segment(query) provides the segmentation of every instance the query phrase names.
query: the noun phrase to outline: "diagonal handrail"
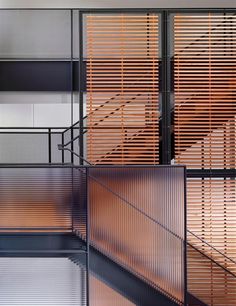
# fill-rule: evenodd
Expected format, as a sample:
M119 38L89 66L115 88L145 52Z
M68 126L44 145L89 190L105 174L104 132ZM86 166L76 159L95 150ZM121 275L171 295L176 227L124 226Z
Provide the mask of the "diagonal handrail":
M159 225L162 229L166 231L178 239L184 241L184 239L172 231L167 227L157 220L153 218L143 211L135 206L135 205L113 190L108 186L90 174L88 174L89 177L95 181L104 188L118 198L123 202L133 209L147 218L151 221ZM187 229L187 233L188 233L212 249L226 259L232 263L236 265L236 261L229 257L213 246L193 232L191 230ZM91 163L75 152L69 149L65 149L74 154L78 157L83 159L89 166L93 166ZM219 266L227 272L231 273L235 278L236 276L236 275L230 271L229 271L224 267L220 264L216 262ZM200 252L206 257L211 260L215 262L216 261L200 251L198 252ZM190 246L195 247L188 240L187 242ZM80 172L81 170L79 167L75 169L78 169Z
M88 173L87 175L93 180L109 192L113 194L114 196L118 198L123 202L140 214L144 216L150 220L151 221L157 224L163 229L178 239L182 241L184 241L184 239L177 234L172 231L160 222L157 220L153 218L146 213L142 211L142 210L138 208L132 203L119 194L113 190L108 186L92 175ZM90 166L94 166L91 164L83 158L83 160L89 164ZM76 168L78 171L82 171L80 167L76 167ZM80 157L80 155L75 153L76 155L76 156ZM70 150L69 150L70 152L72 151Z
M122 196L120 195L105 184L93 176L92 177L89 173L88 176L99 184L108 191L118 198L127 205L150 220L158 225L164 230L183 242L184 242L184 239L172 231L167 227L157 220L151 217L140 209L136 207L133 203L130 202ZM227 256L217 249L191 231L187 229L187 233L191 234L192 235L211 248L223 257L230 261L234 264L236 264L234 260ZM202 255L213 262L214 262L220 267L228 273L229 273L236 278L236 275L232 272L227 269L217 262L212 258L203 253L199 250L197 249ZM196 248L190 242L186 241L190 246Z
M210 257L211 256L205 254L204 252L200 250L195 246L188 241L187 240L187 245L189 246L197 252L201 254L206 259L210 261L210 262L215 264L224 271L229 274L235 278L236 278L236 275L227 268L223 266L214 259Z
M99 110L99 109L103 107L107 104L114 100L117 96L120 96L120 92L113 97L107 100L107 101L100 105L96 108L90 113L83 117L83 121L84 120L90 115L95 114L93 113ZM197 39L195 40L191 43L186 46L181 50L180 49L179 53L184 52L184 50L188 49L192 46L196 44L201 41L202 38L206 38L208 34L208 32L207 32L201 36ZM218 30L218 28L224 25L226 21L227 20L233 18L231 17L236 15L236 13L234 14L231 15L233 16L228 16L223 22L218 24L217 26L212 29L212 31ZM80 122L80 120L74 123L74 124L67 128L66 128L64 132L68 131L71 128L79 124ZM131 84L133 85L137 84L135 83ZM173 59L175 56L174 54ZM214 44L216 44L215 42Z
M128 138L126 139L125 140L122 144L119 144L110 151L108 152L104 155L98 160L95 162L99 162L98 163L106 159L111 155L121 148L122 148L122 145L130 142L131 141L132 141L136 138L134 137L140 136L141 133L145 132L146 129L144 128L140 130L139 131Z
M187 234L188 233L193 236L199 240L203 243L205 244L215 251L223 257L231 262L236 265L236 261L226 255L216 248L200 237L191 231L189 230L187 230Z
M116 112L120 110L121 108L126 106L126 105L130 103L138 97L142 95L143 94L137 94L137 95L129 100L124 102L124 103L120 105L115 109L106 115L92 126L95 127L99 125L99 123L103 122L104 120L108 118ZM73 138L65 144L61 146L65 147L69 145L76 140L80 138L80 135L77 135L77 136ZM83 120L87 119L87 118L97 110L99 110L99 108L104 106L106 104L101 104L99 107L92 112L87 115L83 117ZM68 128L64 131L61 133L63 134L68 131L72 129L75 125L79 124L80 121L78 121L78 122ZM86 134L88 129L85 129L82 134ZM105 102L106 103L109 101L110 104L111 99ZM122 94L119 94L115 96L118 96ZM113 97L114 99L116 98L114 97Z

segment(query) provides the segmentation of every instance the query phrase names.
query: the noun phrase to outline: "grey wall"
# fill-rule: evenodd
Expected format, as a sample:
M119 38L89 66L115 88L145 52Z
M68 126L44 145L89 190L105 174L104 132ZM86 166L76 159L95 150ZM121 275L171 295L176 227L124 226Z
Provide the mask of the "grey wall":
M58 59L63 60L70 60L71 54L71 18L69 10L55 10L51 11L33 10L24 10L20 11L14 10L0 10L0 60L21 60L30 59L34 60L47 59L54 60ZM0 127L42 127L46 126L61 127L67 127L79 119L79 108L77 96L74 100L73 111L71 104L71 96L69 92L0 92ZM77 14L74 12L74 28L74 32L76 39L74 39L75 44L74 53L77 57L76 51L78 51L78 21Z

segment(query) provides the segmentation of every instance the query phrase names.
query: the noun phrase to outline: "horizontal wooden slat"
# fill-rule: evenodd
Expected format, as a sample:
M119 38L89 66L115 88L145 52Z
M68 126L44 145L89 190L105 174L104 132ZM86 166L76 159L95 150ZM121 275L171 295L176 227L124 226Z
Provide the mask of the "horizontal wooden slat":
M190 168L235 168L236 164L236 152L235 148L236 134L236 83L235 79L236 71L236 16L233 14L205 14L197 16L193 14L182 14L174 16L174 79L175 101L175 157L177 163L185 164Z
M94 164L157 164L159 156L159 138L158 127L159 113L158 109L159 83L159 19L157 14L123 14L104 15L94 14L85 16L86 30L87 82L87 125L88 129L87 138L87 159Z
M212 306L236 306L236 296L235 292L236 284L236 278L232 274L228 273L223 269L215 263L208 259L203 255L199 252L190 246L189 245L187 251L188 273L188 291L192 294L197 297L207 305Z
M188 180L187 198L188 208L187 206L188 218L188 227L190 231L197 235L200 239L198 239L190 234L188 238L190 243L225 267L236 275L236 192L236 178L205 178L199 179L193 178ZM206 245L202 243L201 238L226 256L232 259L232 262Z

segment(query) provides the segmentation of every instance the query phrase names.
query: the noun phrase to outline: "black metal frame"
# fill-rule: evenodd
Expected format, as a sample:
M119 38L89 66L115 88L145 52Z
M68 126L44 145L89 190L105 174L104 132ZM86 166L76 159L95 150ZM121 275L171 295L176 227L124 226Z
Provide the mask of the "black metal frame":
M71 96L71 124L73 124L73 117L74 89L74 70L73 65L74 61L78 61L79 67L79 111L79 116L80 120L79 127L79 153L80 165L84 164L84 144L83 137L85 128L83 117L84 110L83 107L83 18L84 14L99 13L157 13L161 14L162 36L161 40L162 52L161 58L162 60L161 68L162 80L162 86L161 90L162 96L162 125L161 129L162 139L162 164L170 165L171 161L171 152L173 149L171 146L171 105L170 98L172 70L171 69L170 46L169 36L170 30L170 14L179 13L224 13L235 13L235 8L229 8L225 9L221 8L211 8L195 9L184 8L180 9L160 8L136 8L122 9L114 8L102 9L56 8L14 8L10 9L0 9L0 10L40 10L44 11L51 10L57 10L70 11L71 21L71 54L70 58L61 60L71 61L71 88L70 92ZM236 177L236 169L200 169L193 170L189 169L185 171L185 178L206 177L217 177L221 178L230 177ZM35 129L35 132L25 132L27 134L48 134L48 162L50 167L67 167L65 163L64 150L62 150L62 164L53 164L51 156L51 136L54 132L51 130L58 129L66 129L62 128L45 127L41 128L20 127L21 130L28 129ZM75 58L73 52L73 30L74 32L73 16L74 12L78 12L79 24L78 33L79 31L79 58ZM187 305L187 246L186 242L184 247L185 257L185 305ZM35 165L31 164L21 165L14 165L2 164L0 167L8 168L13 167L22 167L27 168L44 167L48 165ZM187 220L186 199L186 192L185 194L185 240L187 237L187 231L186 224ZM65 141L64 136L64 132L57 132L61 134L62 144L63 146ZM87 231L87 249L89 249L89 234ZM89 255L87 258L87 274L89 271ZM70 128L71 135L71 139L74 139L73 128ZM47 129L47 132L37 132L37 129ZM74 155L71 151L71 164L74 160ZM17 132L1 132L11 134L17 134ZM73 152L73 141L70 148ZM0 128L3 129L18 129L16 128ZM87 227L90 221L87 218ZM88 164L82 167L90 167ZM50 59L54 61L59 59ZM19 132L20 134L24 134L24 132ZM88 207L87 209L87 217L88 215ZM31 59L23 59L26 60L33 60ZM89 288L89 281L87 285ZM88 295L89 290L86 291ZM7 60L5 58L1 60Z
M32 233L17 233L9 231L0 234L0 257L70 257L77 258L79 263L83 265L88 276L91 271L105 282L108 282L111 287L128 297L132 301L137 303L141 301L143 306L152 306L154 301L161 302L163 306L173 306L178 305L161 292L152 287L147 283L125 268L119 265L91 246L90 242L89 219L89 206L88 179L94 179L87 171L91 168L117 169L132 168L160 168L184 168L184 181L186 177L185 167L177 165L172 166L168 165L161 165L153 166L143 165L121 166L109 165L111 166L101 165L97 166L85 165L78 166L62 164L21 164L17 165L11 164L0 164L0 168L18 168L39 169L64 168L71 169L73 176L73 171L82 171L86 178L85 186L86 210L86 241L81 240L73 231L73 227L71 233L57 232L51 232L51 227L44 233L38 232ZM175 237L183 242L184 258L184 264L186 264L185 254L186 246L186 241L178 236ZM89 277L86 276L87 288L86 292L87 296L87 305L89 306ZM84 260L79 258L80 254L84 254L86 256ZM167 228L165 229L172 235L174 234ZM184 199L184 207L186 204L186 199ZM187 298L187 292L185 289L185 294ZM186 206L183 211L186 213ZM183 221L186 222L186 216ZM103 182L99 182L104 186ZM183 227L186 228L186 223ZM37 228L40 230L43 228Z

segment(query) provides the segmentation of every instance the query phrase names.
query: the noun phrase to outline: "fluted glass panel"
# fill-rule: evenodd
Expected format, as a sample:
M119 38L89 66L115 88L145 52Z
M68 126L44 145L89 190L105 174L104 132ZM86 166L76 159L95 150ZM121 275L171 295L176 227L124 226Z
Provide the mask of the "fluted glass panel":
M64 232L72 230L72 213L73 199L78 195L75 191L75 185L78 180L74 172L74 191L72 187L73 176L72 178L72 168L53 168L24 168L20 167L16 168L0 168L0 231L57 231Z
M68 306L86 306L86 271L81 265L77 265L67 258L53 257L5 257L0 259L0 272L1 276L0 281L0 305L35 306L43 305Z
M95 306L110 306L111 304L114 306L135 306L135 304L134 304L127 299L112 288L110 287L106 284L95 277L94 276L90 276L90 305Z
M88 214L87 205L88 205L87 200L87 173L85 168L79 167L81 168L74 168L72 169L73 173L73 180L72 184L73 192L73 203L72 212L73 232L74 232L81 238L85 240L86 240L87 228L87 217L88 219L87 212Z
M179 303L183 302L184 298L184 186L184 167L125 167L97 167L88 169L88 191L90 210L90 242L99 250L153 286L159 289Z

